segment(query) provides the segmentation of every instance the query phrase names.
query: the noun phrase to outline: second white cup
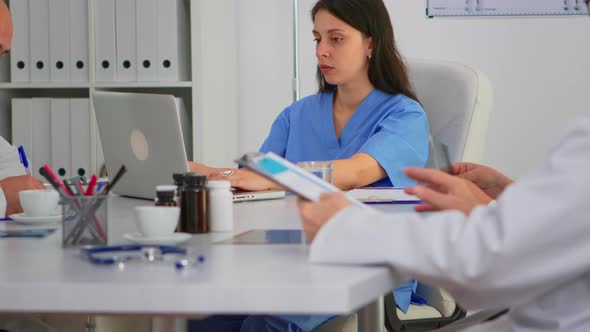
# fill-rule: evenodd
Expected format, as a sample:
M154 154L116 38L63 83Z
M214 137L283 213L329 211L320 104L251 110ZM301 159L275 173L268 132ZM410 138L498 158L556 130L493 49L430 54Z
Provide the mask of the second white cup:
M145 206L144 206L135 207L136 222L139 230L143 235L145 237L163 237L172 235L176 228L179 219L180 211L178 207Z

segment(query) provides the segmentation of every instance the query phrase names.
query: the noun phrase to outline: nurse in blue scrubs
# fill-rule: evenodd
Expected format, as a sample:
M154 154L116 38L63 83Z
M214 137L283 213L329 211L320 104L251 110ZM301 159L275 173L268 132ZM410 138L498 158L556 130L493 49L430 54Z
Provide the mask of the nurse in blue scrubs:
M261 148L261 152L272 151L293 162L328 160L334 160L334 182L340 189L351 189L370 185L403 187L414 184L401 171L408 166L424 166L427 159L429 130L427 118L410 85L405 66L395 46L392 28L387 10L381 0L324 0L317 3L312 11L318 68L317 74L319 93L302 99L287 107L278 117L273 124L268 137ZM275 184L247 170L233 170L207 167L201 164L191 163L191 170L204 174L208 174L210 178L230 180L233 186L248 190L261 190L275 188Z
M395 46L393 30L387 10L381 0L319 0L312 9L312 17L314 24L313 35L316 42L318 93L296 102L285 109L274 122L268 137L261 148L261 152L274 152L293 162L327 160L334 160L334 181L336 186L342 189L351 189L370 185L405 187L414 183L403 174L403 169L409 166L424 166L428 156L429 128L427 118L410 85L405 66ZM201 321L192 321L189 325L189 331L312 331L332 316L214 316ZM260 190L276 188L275 184L245 169L234 170L209 167L201 164L191 163L191 170L208 175L212 179L225 179L231 181L233 186L249 190Z

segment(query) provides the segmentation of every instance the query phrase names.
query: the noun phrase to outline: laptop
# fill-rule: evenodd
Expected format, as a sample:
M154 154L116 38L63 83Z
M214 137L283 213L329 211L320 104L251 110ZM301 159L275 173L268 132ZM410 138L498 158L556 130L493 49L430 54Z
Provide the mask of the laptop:
M151 199L155 198L155 186L173 183L172 174L179 172L189 172L187 155L192 155L190 121L182 100L171 95L95 91L92 97L105 161L108 174L115 174L121 165L125 165L128 171L111 191L120 195L139 198ZM234 202L283 198L286 192L277 190L251 192L233 191Z

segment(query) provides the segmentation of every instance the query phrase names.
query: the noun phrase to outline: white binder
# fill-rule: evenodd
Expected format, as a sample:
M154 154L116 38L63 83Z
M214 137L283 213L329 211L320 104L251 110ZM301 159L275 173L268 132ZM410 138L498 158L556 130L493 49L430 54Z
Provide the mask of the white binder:
M106 167L102 145L100 134L99 132L95 114L93 114L92 121L92 129L93 127L96 134L95 145L94 145L96 153L96 159L94 164L97 175L102 176L107 176L103 175L101 171L104 169L106 173Z
M38 173L39 168L46 164L51 164L51 143L50 136L51 132L50 123L51 125L50 116L51 110L50 103L50 99L46 98L34 98L32 101L32 122L32 130L33 134L32 141L32 165L33 175L39 178L44 178Z
M13 18L13 39L10 57L11 67L11 82L30 82L30 70L31 64L29 58L29 0L19 0L17 1L11 1L10 8Z
M91 140L90 135L91 121L89 103L89 99L70 99L70 118L71 158L71 175L74 176L78 175L87 177L92 174L91 161Z
M16 146L22 145L26 153L30 163L32 162L32 154L33 136L32 125L33 121L32 114L32 99L23 99L15 98L11 100L12 108L11 112L12 124L12 144ZM33 170L32 165L30 164L31 170Z
M190 49L188 29L188 9L184 0L157 0L157 6L158 17L157 24L158 76L158 81L185 81L189 80L190 74L189 59Z
M50 115L50 131L51 153L51 163L50 165L57 175L63 178L67 178L73 176L70 166L71 166L71 159L70 118L70 104L69 99L51 99L50 102L51 108Z
M71 29L69 34L70 42L70 76L72 82L89 82L89 72L88 41L89 37L88 28L88 4L87 0L69 0L69 21Z
M115 42L116 38L115 29L115 0L101 0L99 1L94 1L95 17L95 76L97 82L111 82L116 80L116 63Z
M66 82L70 81L70 47L69 0L51 0L51 6L49 6L49 44L50 50L49 54L50 78L51 82Z
M157 81L157 44L156 40L157 30L157 7L156 0L139 0L136 4L137 20L137 39L137 81Z
M116 37L117 81L124 82L131 82L137 80L136 48L136 7L135 0L115 0L116 10L115 9L116 22Z
M31 82L49 82L50 77L49 54L49 0L29 0L29 46L30 52L29 56L31 64L30 77L31 75Z

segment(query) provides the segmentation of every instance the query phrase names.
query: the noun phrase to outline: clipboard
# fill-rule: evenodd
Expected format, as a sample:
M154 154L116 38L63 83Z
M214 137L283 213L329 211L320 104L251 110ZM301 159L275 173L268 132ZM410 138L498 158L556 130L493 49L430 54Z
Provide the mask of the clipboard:
M236 163L251 170L260 175L286 188L297 195L307 200L319 202L319 198L322 193L341 192L341 190L331 184L308 172L294 164L272 152L266 153L252 153L246 154L237 160ZM355 206L364 207L362 203L354 199L349 197L349 199Z

